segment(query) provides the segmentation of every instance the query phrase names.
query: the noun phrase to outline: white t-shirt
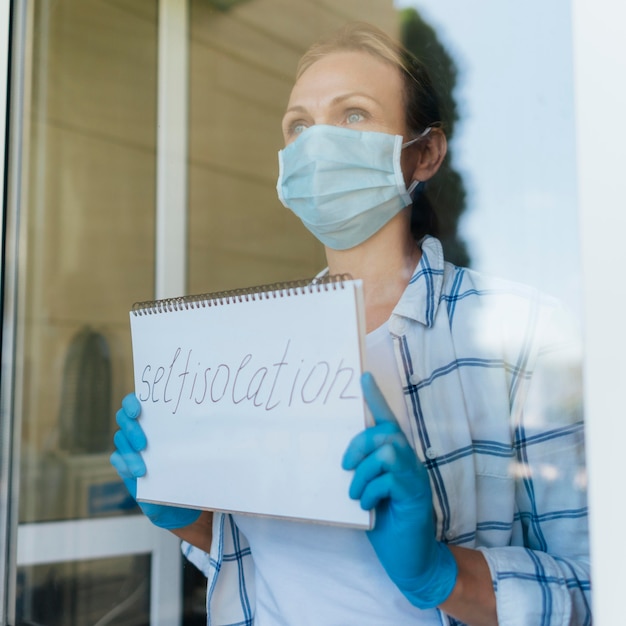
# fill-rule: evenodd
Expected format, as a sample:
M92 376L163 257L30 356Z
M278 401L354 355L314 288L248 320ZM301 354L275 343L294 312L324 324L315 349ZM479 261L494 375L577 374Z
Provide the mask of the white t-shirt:
M249 542L255 565L256 609L255 626L345 626L353 624L383 626L414 624L434 626L441 623L437 610L422 611L411 605L388 577L377 557L364 531L330 526L234 514L234 520ZM371 371L403 429L408 428L408 417L393 351L392 339L386 324L366 336L366 367Z

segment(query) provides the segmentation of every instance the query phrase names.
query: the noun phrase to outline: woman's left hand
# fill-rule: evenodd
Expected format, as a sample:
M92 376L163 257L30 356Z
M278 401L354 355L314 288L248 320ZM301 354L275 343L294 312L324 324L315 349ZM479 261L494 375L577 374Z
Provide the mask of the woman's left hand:
M456 582L457 564L448 546L436 540L431 489L427 471L417 457L397 423L396 419L370 373L364 373L361 382L365 400L373 416L375 425L363 431L352 440L344 456L343 468L355 471L349 492L351 498L360 500L361 507L366 510L375 509L375 526L367 535L378 557L389 576L412 604L423 609L439 606L449 596Z

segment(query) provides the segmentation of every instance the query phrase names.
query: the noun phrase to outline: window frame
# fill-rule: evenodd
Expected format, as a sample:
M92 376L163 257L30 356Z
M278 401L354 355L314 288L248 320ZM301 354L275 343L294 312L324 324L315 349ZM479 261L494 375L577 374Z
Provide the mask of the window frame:
M575 84L577 173L583 282L584 388L589 494L591 553L593 580L594 624L610 624L623 613L621 565L626 558L626 549L620 540L626 511L626 501L615 487L618 463L623 454L623 442L626 437L626 420L619 419L626 368L621 352L626 346L626 330L618 301L620 288L618 272L626 261L623 234L626 230L626 215L623 198L623 147L626 141L626 89L619 84L626 68L626 42L618 29L626 18L626 8L614 0L572 0ZM608 304L615 299L617 306Z
M19 370L18 305L20 281L20 190L22 183L22 150L25 145L24 102L28 87L28 51L32 41L33 3L26 0L0 0L0 121L0 138L7 149L0 155L0 167L4 177L2 236L3 246L2 271L2 401L0 417L0 582L0 626L15 624L17 567L64 561L72 561L140 554L151 555L150 594L150 621L156 626L179 626L182 616L182 581L180 540L170 533L154 526L144 516L73 520L46 523L18 524L21 412L15 392ZM158 49L156 226L156 297L182 293L186 282L187 165L188 53L188 0L158 0ZM6 110L12 111L8 120Z

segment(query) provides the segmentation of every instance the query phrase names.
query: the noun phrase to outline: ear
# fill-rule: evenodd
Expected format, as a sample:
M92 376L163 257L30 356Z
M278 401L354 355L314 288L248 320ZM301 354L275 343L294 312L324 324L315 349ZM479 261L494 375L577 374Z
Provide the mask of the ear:
M439 128L433 128L430 132L423 140L416 143L413 148L415 155L411 165L412 169L411 180L416 180L424 182L433 177L439 169L447 153L447 140L444 132Z

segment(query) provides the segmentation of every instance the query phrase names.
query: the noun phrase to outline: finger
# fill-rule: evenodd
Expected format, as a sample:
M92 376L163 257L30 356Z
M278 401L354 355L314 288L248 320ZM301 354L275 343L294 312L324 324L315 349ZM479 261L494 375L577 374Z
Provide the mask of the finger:
M134 479L122 478L123 481L128 491L132 498L136 501L136 494L137 484L136 479Z
M393 475L388 473L378 476L367 484L360 498L360 505L363 510L370 510L375 508L382 502L391 498L394 488L394 480Z
M385 447L369 457L356 469L350 488L349 494L351 498L363 500L368 492L372 498L371 490L373 484L377 484L380 478L388 476L387 482L382 483L389 489L385 494L374 492L376 496L381 498L385 497L390 498L399 506L404 507L425 499L430 502L431 498L431 491L427 476L420 474L420 468L413 465L407 468L403 455L391 447Z
M380 424L386 422L397 423L395 416L390 408L378 386L373 376L370 372L363 372L361 379L361 384L365 400L368 406L376 424Z
M122 403L122 407L130 418L138 418L141 412L141 405L135 393L129 393L123 398Z
M125 481L136 482L136 478L132 475L122 455L116 450L111 454L110 459L110 463L116 470L121 479L126 483Z
M130 444L124 433L119 429L114 436L114 442L116 449L124 463L127 469L128 474L133 477L139 477L145 475L146 471L146 467L141 454L134 449Z
M378 448L384 445L396 442L400 443L404 436L396 425L390 422L374 426L366 429L354 437L348 446L342 460L342 467L346 470L351 470L356 468L359 463Z
M416 484L416 474L398 473L383 473L373 479L366 484L360 498L361 509L368 510L378 506L382 501L387 501L395 512L412 515L426 507L432 506L429 488L422 489L420 483Z
M120 428L135 451L140 451L146 448L147 444L147 439L143 430L137 419L129 416L123 407L116 412L116 421Z
M385 473L398 471L400 463L396 449L392 444L385 444L364 459L356 468L354 474L349 490L349 494L352 499L360 499L368 484L377 477Z

